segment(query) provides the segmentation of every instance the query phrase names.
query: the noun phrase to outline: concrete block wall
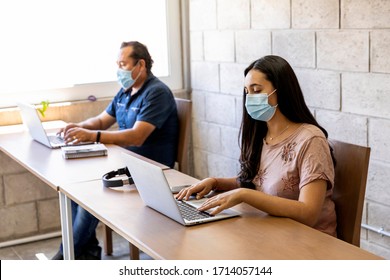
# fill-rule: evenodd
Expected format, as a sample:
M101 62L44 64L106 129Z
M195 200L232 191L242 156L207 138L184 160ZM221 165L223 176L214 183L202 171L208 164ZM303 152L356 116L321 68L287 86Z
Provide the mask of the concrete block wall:
M2 152L0 152L0 242L6 241L49 232L59 230L60 226L58 198L57 192L29 172Z
M318 120L328 131L331 138L372 148L363 217L363 223L390 231L390 149L389 145L390 131L390 1L375 0L190 0L190 37L193 114L194 175L199 178L211 176L235 176L239 170L238 159L239 155L238 134L242 111L243 70L251 61L268 54L280 55L289 61L298 76L307 103ZM361 247L390 260L390 238L362 229Z

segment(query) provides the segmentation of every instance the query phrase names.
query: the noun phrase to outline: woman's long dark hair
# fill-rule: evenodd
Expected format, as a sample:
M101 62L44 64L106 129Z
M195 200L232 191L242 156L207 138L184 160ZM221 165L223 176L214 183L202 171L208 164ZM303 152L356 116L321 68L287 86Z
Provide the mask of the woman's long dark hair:
M326 130L319 125L305 103L304 97L297 78L292 68L286 60L278 56L270 55L261 58L253 62L245 69L244 74L246 76L250 70L254 69L263 73L268 81L270 81L275 89L277 89L278 107L282 114L291 121L297 123L306 123L314 125L321 129L327 139L328 135ZM241 169L238 175L238 181L241 187L254 189L254 185L252 181L257 174L260 165L261 153L263 146L263 141L268 130L266 122L255 120L248 115L245 106L246 94L243 90L243 115L240 129L241 147L240 163Z

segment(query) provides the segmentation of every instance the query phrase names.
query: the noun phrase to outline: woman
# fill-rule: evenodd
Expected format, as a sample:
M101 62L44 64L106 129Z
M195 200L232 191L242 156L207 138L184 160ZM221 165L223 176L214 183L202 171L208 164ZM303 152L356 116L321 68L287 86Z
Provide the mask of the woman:
M206 178L197 184L182 190L176 195L177 199L189 199L190 195L196 194L198 200L212 191L223 192L208 199L199 209L203 211L216 207L211 213L215 215L221 211L243 202L272 215L290 218L336 237L336 217L334 204L331 199L334 180L334 168L331 150L328 143L326 130L317 123L306 104L296 76L290 65L283 58L270 55L257 60L250 65L245 71L245 85L243 97L243 117L240 131L241 141L241 154L240 158L241 170L236 178Z

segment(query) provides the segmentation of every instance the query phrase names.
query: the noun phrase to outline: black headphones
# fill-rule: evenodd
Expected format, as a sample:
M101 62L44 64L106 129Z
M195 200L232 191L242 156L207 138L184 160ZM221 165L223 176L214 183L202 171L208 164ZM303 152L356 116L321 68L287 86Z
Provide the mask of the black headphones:
M127 167L126 167L113 171L111 171L103 175L102 180L104 187L120 187L124 185L127 185L134 184L134 182ZM127 178L122 178L115 180L109 180L119 175L125 175L123 174L127 175Z

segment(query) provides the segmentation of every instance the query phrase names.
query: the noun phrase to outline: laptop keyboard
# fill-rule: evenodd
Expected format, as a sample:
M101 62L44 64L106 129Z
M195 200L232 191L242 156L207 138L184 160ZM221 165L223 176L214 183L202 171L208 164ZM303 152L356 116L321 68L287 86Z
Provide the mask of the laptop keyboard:
M189 204L184 201L177 200L177 204L179 207L179 209L184 219L191 221L193 220L197 220L205 218L211 217L211 215L205 212L200 212L202 211L197 210L197 208Z
M61 144L65 142L64 141L63 137L62 137L59 135L52 135L48 136L51 143L57 144Z

